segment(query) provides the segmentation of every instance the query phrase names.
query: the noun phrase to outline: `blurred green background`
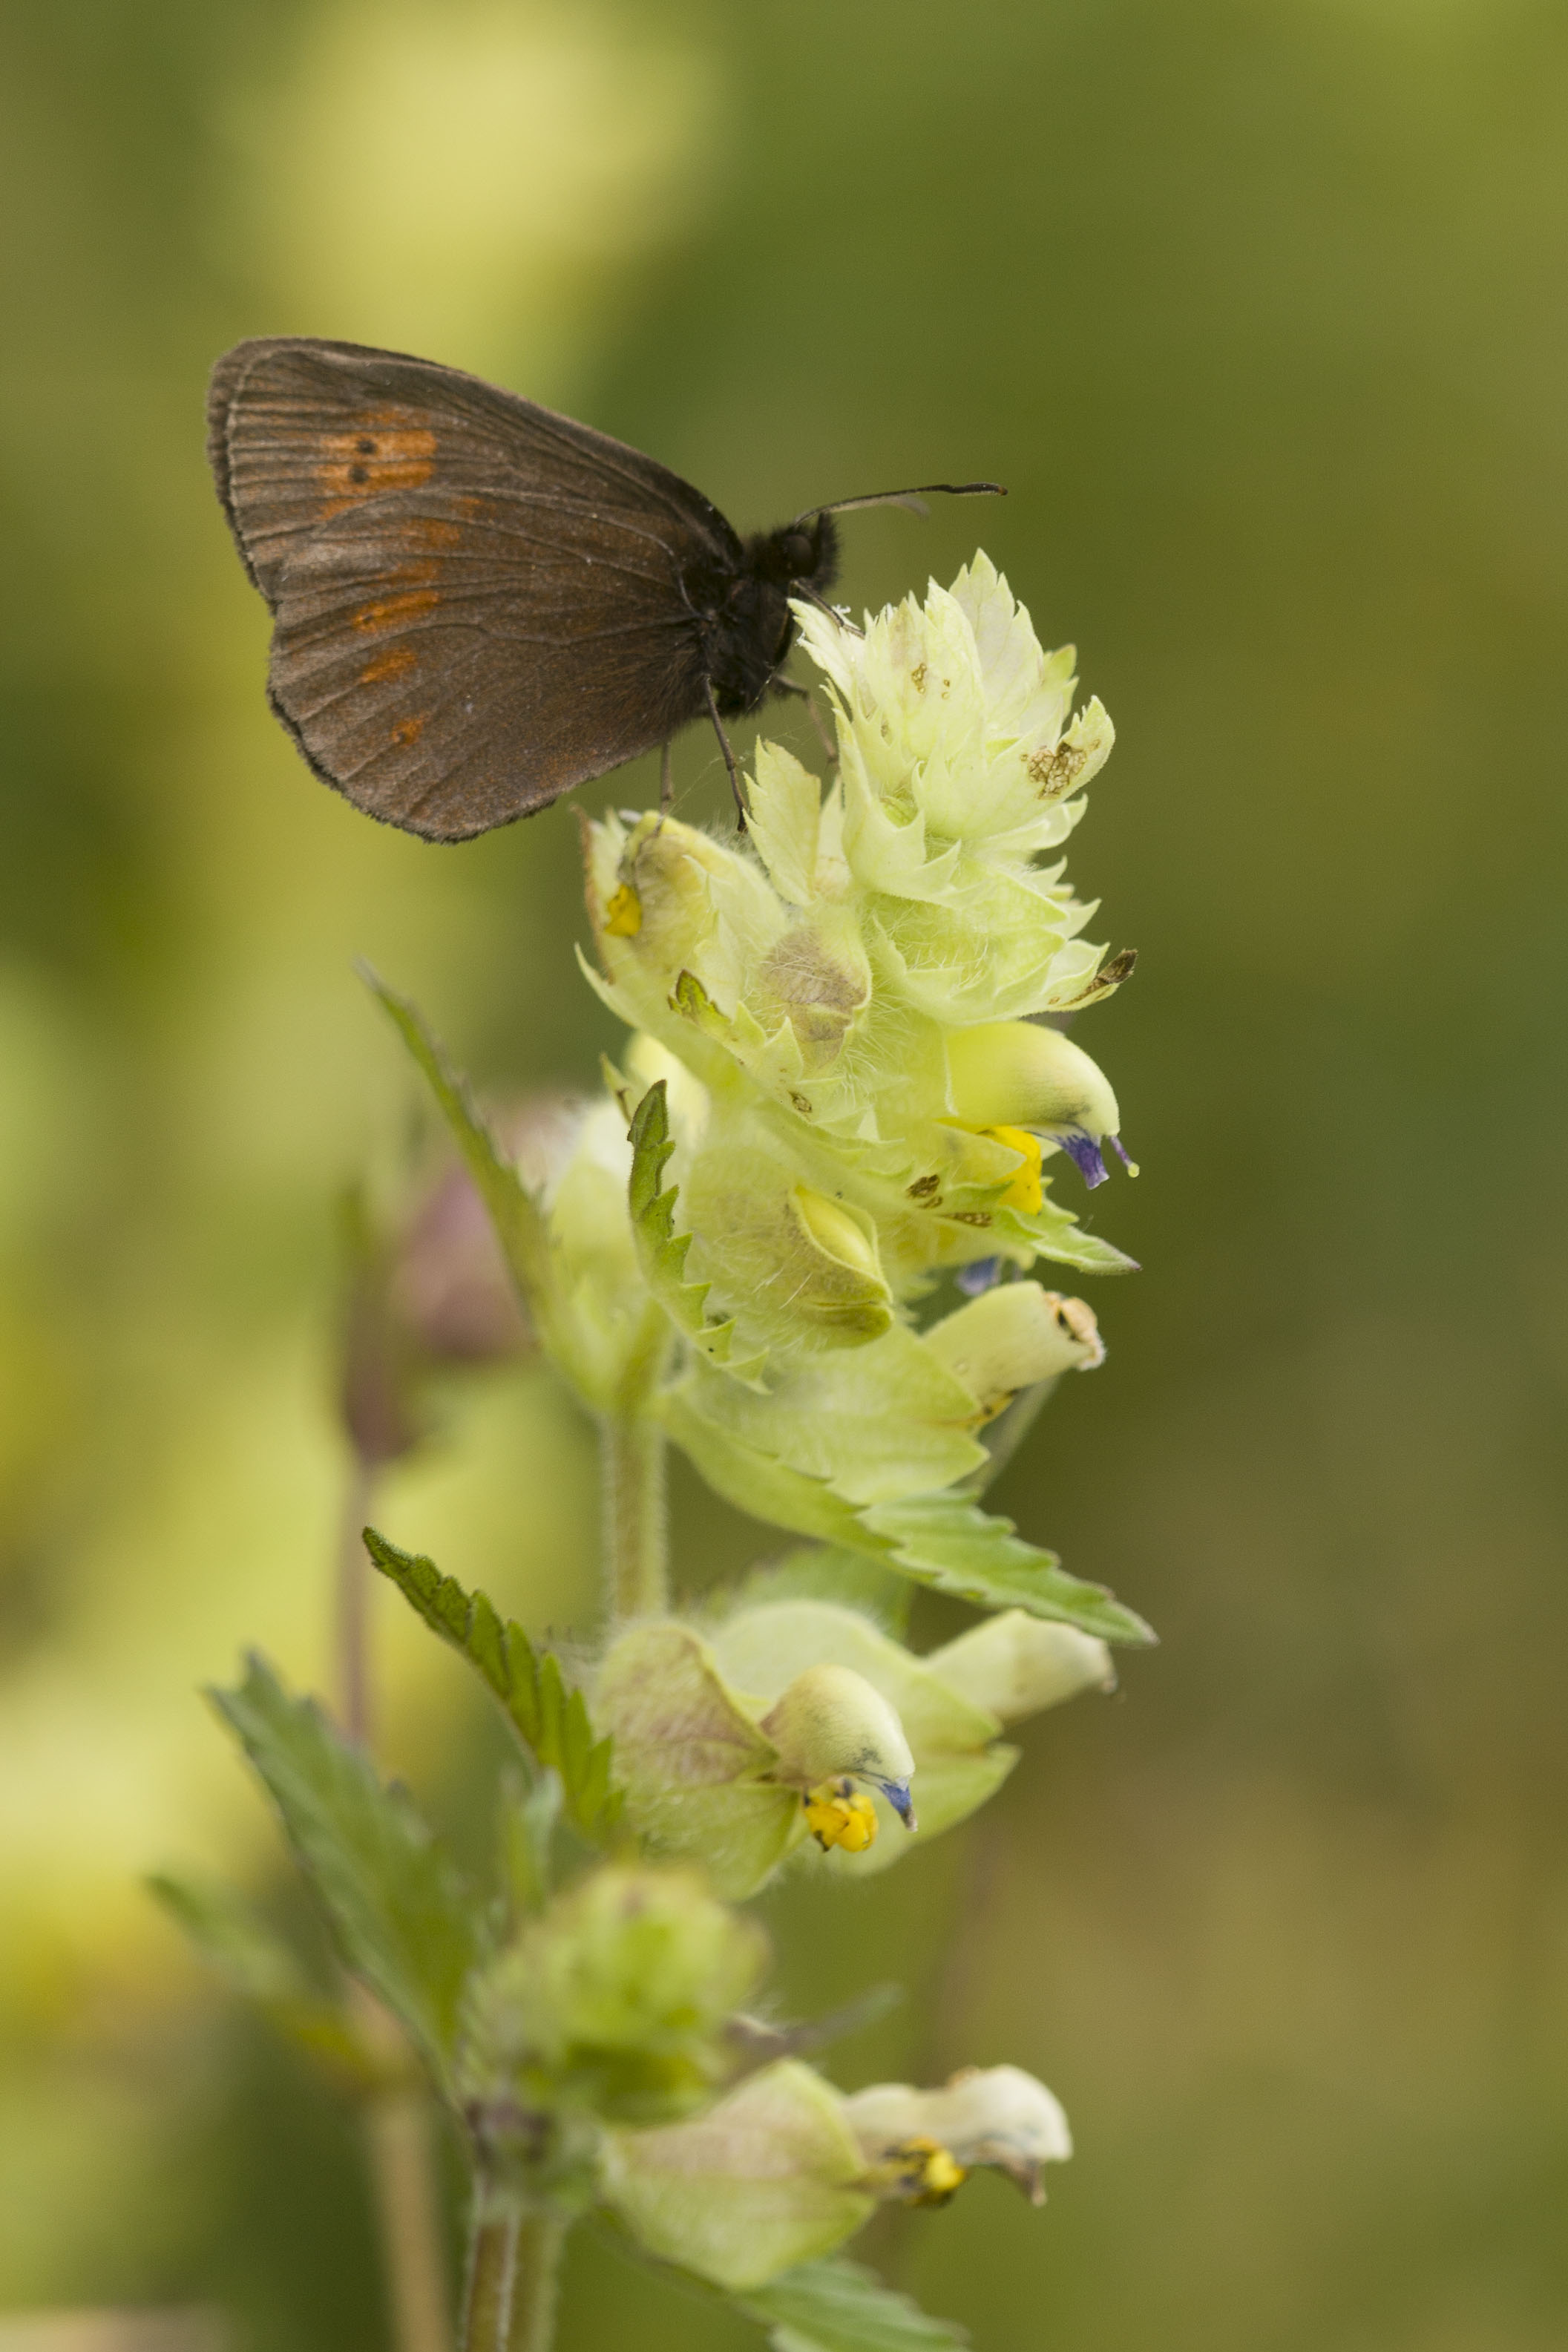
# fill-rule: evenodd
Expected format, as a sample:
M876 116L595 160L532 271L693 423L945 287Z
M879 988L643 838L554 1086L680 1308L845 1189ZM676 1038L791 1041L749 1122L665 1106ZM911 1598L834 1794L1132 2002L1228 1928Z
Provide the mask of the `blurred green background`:
M953 572L981 535L1052 644L1071 636L1121 734L1072 861L1139 978L1079 1034L1112 1073L1144 1178L1096 1197L1096 1218L1147 1270L1095 1292L1111 1361L1060 1398L998 1495L1026 1528L1153 1617L1165 1647L1030 1735L1027 1762L986 1816L856 1899L775 1902L782 1997L799 2012L901 1973L915 1998L833 2058L845 2083L1014 2058L1061 2092L1080 2148L1037 2217L994 2179L886 2235L882 2258L992 2352L1555 2352L1568 2336L1568 1880L1564 1869L1563 816L1568 667L1568 11L1542 0L794 0L789 7L528 0L11 0L0 37L5 848L0 862L0 2306L216 2301L256 2352L368 2352L386 2342L357 2142L328 2095L202 1980L138 1889L146 1867L204 1859L280 1885L274 1832L194 1696L251 1639L319 1683L342 1456L329 1413L334 1195L396 1142L413 1089L349 967L361 953L413 992L486 1083L587 1082L612 1032L570 962L580 930L570 808L455 851L377 830L308 778L263 706L265 615L235 563L202 465L202 390L213 357L246 333L320 332L432 352L581 415L692 475L745 527L884 482L994 473L1008 503L852 519L845 593L872 604ZM393 1483L384 1523L538 1624L588 1622L595 1475L585 1434L535 1367L455 1399L444 1440ZM387 1749L432 1804L461 1815L487 1735L460 1674L386 1599ZM738 2347L746 2333L584 2244L569 2279L564 2345ZM767 1547L681 1476L678 1530L693 1582ZM723 776L695 732L676 758L684 811L718 814ZM584 799L651 797L646 765Z

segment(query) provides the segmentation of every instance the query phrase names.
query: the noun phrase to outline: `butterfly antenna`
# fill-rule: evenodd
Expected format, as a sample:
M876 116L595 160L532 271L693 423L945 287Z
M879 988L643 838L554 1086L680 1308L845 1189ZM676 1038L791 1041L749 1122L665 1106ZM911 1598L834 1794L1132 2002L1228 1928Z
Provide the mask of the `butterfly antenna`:
M923 500L933 494L963 497L984 495L1008 496L1005 487L987 480L961 484L939 483L880 493L864 494L811 508L794 519L793 529L820 515L839 513L882 505L894 505L923 517L929 511Z
M730 784L737 813L737 830L744 832L747 827L747 810L737 761L718 714L710 679L705 676L704 690L708 714L716 735L728 773Z

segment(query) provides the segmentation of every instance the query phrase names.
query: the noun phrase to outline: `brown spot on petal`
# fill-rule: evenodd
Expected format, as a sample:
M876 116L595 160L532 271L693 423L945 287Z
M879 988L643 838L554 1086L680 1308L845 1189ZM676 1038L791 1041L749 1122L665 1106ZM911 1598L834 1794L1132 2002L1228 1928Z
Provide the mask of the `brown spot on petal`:
M1042 799L1058 798L1068 791L1086 763L1088 753L1080 747L1062 744L1053 749L1041 748L1030 754L1026 763L1029 775L1040 787Z

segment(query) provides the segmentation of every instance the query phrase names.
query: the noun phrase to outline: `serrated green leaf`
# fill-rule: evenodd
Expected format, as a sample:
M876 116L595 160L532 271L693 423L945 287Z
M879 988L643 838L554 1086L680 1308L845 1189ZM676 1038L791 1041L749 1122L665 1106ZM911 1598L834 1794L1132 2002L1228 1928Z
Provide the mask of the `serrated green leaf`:
M547 1313L549 1249L543 1217L515 1170L501 1154L465 1082L413 1003L392 991L368 965L360 965L361 975L384 1008L428 1083L490 1216L512 1275L536 1318Z
M185 1934L200 1958L235 1994L256 2006L286 2036L356 2088L371 2087L387 2079L387 2061L368 2049L343 2007L326 1997L311 1981L295 1954L237 1890L219 1883L160 1874L147 1879L148 1890Z
M1012 1522L983 1513L971 1496L955 1488L856 1509L830 1486L759 1451L697 1412L688 1392L678 1385L661 1399L661 1412L671 1433L716 1491L746 1513L824 1541L872 1553L918 1582L989 1609L1018 1607L1118 1643L1145 1646L1155 1639L1147 1623L1105 1591L1062 1570L1056 1556L1019 1538Z
M955 2323L930 2317L903 2294L887 2288L865 2267L841 2259L801 2264L760 2290L735 2298L737 2309L769 2330L773 2352L939 2352L939 2347L962 2347L969 2342L967 2332Z
M619 1822L622 1801L611 1783L611 1742L595 1739L581 1693L568 1687L554 1653L536 1651L520 1625L502 1619L484 1592L468 1591L425 1557L408 1554L369 1528L363 1537L372 1561L399 1589L418 1615L475 1666L539 1765L559 1774L569 1818L583 1836L603 1844Z
M504 1780L499 1823L500 1858L507 1932L513 1931L522 1919L542 1909L554 1886L554 1838L563 1802L560 1777L552 1770L540 1770L528 1788L519 1774L510 1773Z
M1102 1587L1064 1572L1055 1555L1019 1538L1012 1522L983 1512L971 1497L946 1489L932 1495L869 1507L859 1514L862 1528L886 1549L891 1562L919 1581L986 1608L1022 1607L1039 1617L1063 1622L1110 1642L1146 1646L1155 1639L1150 1626Z
M1115 1274L1140 1271L1137 1262L1112 1244L1082 1228L1073 1215L1055 1202L1047 1192L1039 1210L1032 1213L1001 1207L993 1211L993 1237L1000 1244L1021 1241L1044 1257L1090 1274Z
M760 1387L758 1374L766 1356L758 1354L742 1360L734 1357L735 1319L715 1320L705 1313L709 1283L686 1283L683 1271L693 1236L674 1234L673 1222L677 1191L662 1187L662 1171L675 1148L670 1136L666 1082L661 1078L646 1090L632 1117L630 1132L633 1156L628 1192L629 1208L640 1266L651 1292L680 1331L710 1363L748 1386Z
M341 1737L313 1701L289 1695L265 1660L253 1654L240 1687L210 1693L214 1706L240 1740L277 1805L300 1867L326 1911L346 1964L398 2018L439 2078L444 2078L465 1979L483 1950L479 1906L403 1790L382 1785L365 1752Z
M318 1997L296 1955L237 1890L216 1882L156 1873L146 1880L147 1889L181 1928L202 1958L235 1991L260 2004Z

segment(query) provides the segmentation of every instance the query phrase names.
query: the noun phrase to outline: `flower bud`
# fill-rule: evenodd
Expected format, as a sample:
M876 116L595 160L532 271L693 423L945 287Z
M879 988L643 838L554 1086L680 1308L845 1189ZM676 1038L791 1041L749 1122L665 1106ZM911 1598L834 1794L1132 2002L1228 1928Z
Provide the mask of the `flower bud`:
M736 1315L747 1337L769 1347L856 1348L885 1332L893 1321L893 1298L867 1220L813 1187L788 1181L789 1172L760 1123L721 1119L716 1112L702 1148L691 1162L682 1192L683 1217L695 1236L686 1276L713 1282L712 1308Z
M767 1959L761 1931L713 1900L700 1876L685 1870L609 1865L534 1919L492 1972L481 1999L480 2038L492 2070L526 2068L610 2116L662 2116L681 2111L706 2094L727 2064L719 2029L755 1987Z
M1105 1352L1092 1311L1081 1300L1064 1297L1031 1281L1020 1281L990 1289L939 1321L924 1335L925 1344L975 1396L987 1421L1003 1410L1018 1391L1071 1369L1090 1370L1103 1362Z
M1103 1138L1118 1139L1121 1121L1113 1092L1095 1063L1060 1031L1022 1020L985 1024L953 1033L946 1041L954 1114L960 1124L987 1131L1007 1127L1040 1129L1070 1154L1091 1187L1104 1180L1105 1171L1099 1146Z
M1113 1690L1116 1680L1110 1650L1104 1642L1068 1625L1043 1621L1023 1611L1010 1610L985 1619L925 1661L928 1668L977 1706L987 1709L1004 1723L1023 1719L1092 1688Z
M904 2084L879 2084L852 2095L845 2103L845 2114L873 2169L899 2164L902 2152L921 2142L932 2144L965 2170L988 2166L1002 2170L1038 2204L1045 2201L1041 2176L1046 2162L1067 2159L1072 2153L1071 2135L1061 2104L1041 2083L1018 2067L960 2070L939 2090L922 2091Z
M824 1195L804 1185L797 1186L792 1196L794 1208L812 1242L826 1255L868 1283L884 1286L874 1243L849 1212Z
M862 2147L845 2121L844 2102L819 2075L799 2062L786 2061L759 2071L696 2119L657 2130L612 2132L606 2138L601 2173L604 2197L649 2252L736 2293L761 2286L788 2269L831 2252L869 2219L877 2200L861 2183L865 2168Z

